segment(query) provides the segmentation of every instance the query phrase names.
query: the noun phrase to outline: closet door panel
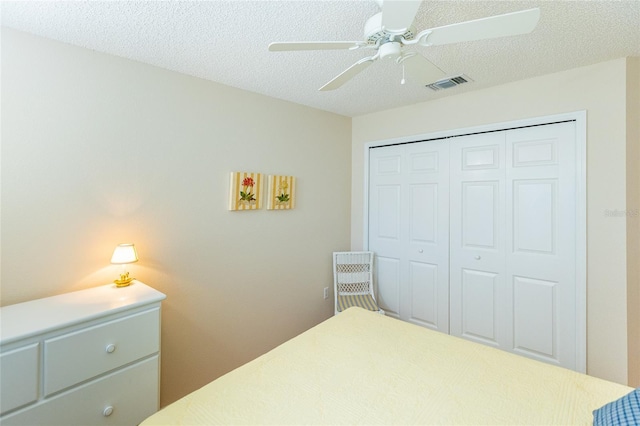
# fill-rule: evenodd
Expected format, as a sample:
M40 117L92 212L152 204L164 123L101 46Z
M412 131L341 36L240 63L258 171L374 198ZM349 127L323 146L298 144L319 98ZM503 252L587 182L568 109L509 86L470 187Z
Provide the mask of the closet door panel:
M461 244L463 248L469 249L498 250L498 227L500 196L500 181L468 182L460 182L461 187L460 212L462 220Z
M376 238L383 239L390 243L394 242L399 244L400 240L401 189L399 184L388 184L386 185L379 185L376 189L375 206L379 213L379 219L375 225L375 234Z
M441 141L412 143L403 146L407 167L405 176L407 212L406 242L404 256L406 260L406 287L403 292L404 298L401 318L418 325L445 332L449 331L449 276L448 253L449 249L448 220L449 197L448 178L448 145Z
M438 265L419 262L409 262L409 282L411 299L410 312L410 320L417 324L434 329L438 328L438 301L439 297L438 274Z
M513 328L514 336L514 350L524 355L537 358L545 358L547 362L558 363L557 351L558 343L558 306L556 298L557 282L533 279L515 276L513 280L514 320Z
M504 237L505 205L504 167L505 161L505 132L498 132L457 138L451 145L450 180L451 189L450 206L451 216L450 233L451 238L450 263L450 324L451 334L498 347L505 347L505 314L504 305L505 267L504 263L505 249Z
M374 275L377 283L378 293L378 302L380 306L385 312L386 315L398 318L400 311L400 271L401 265L400 258L387 257L376 254L375 263L375 271Z
M425 183L423 184L413 184L409 186L409 237L412 244L437 244L438 238L438 209L439 205L438 194L438 183Z
M408 265L408 296L409 296L407 313L410 321L427 327L437 329L438 325L438 265L421 260L433 255L432 248L437 246L439 238L438 231L438 210L439 206L438 191L438 182L433 183L415 183L408 185L409 220L408 239L410 248L417 254L407 253Z
M448 277L449 272L448 257L449 246L448 223L448 146L441 142L426 142L375 148L370 149L369 200L369 247L376 255L376 274L379 302L388 315L448 333L449 306Z
M498 312L499 308L498 295L498 282L499 274L491 272L466 269L462 269L462 293L461 297L462 301L462 319L461 336L487 344L494 346L498 346Z
M557 235L558 185L557 179L521 179L512 181L513 195L512 200L513 228L512 232L513 238L512 244L513 252L554 255L556 250L557 242Z
M575 227L576 203L575 193L576 173L575 123L570 122L508 131L506 141L507 159L506 176L508 209L506 220L507 251L506 255L507 297L512 301L507 307L512 320L507 323L510 350L543 361L573 369L577 367L576 352L576 284L575 255L576 231Z
M388 147L370 152L370 185L369 234L370 242L383 250L394 254L399 252L401 240L400 230L402 215L402 166L403 160L401 155Z
M402 201L402 180L404 159L401 153L391 147L385 147L370 151L369 232L369 249L375 252L374 271L378 302L380 306L388 315L398 317L400 310L401 257L402 248L401 231L401 222L404 216Z

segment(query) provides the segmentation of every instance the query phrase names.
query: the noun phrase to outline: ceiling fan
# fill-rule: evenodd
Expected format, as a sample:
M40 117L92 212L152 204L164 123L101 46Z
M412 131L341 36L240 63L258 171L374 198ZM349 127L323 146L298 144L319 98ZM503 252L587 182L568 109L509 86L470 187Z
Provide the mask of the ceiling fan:
M541 11L537 8L483 18L424 30L417 33L413 22L422 0L376 0L382 10L367 20L364 33L364 41L336 41L276 42L269 45L269 51L331 50L336 49L374 49L376 54L361 59L319 89L325 91L337 89L366 68L378 59L393 60L403 66L403 84L404 82L404 67L412 79L427 86L445 77L446 73L419 53L404 48L412 45L433 46L529 33L537 26Z

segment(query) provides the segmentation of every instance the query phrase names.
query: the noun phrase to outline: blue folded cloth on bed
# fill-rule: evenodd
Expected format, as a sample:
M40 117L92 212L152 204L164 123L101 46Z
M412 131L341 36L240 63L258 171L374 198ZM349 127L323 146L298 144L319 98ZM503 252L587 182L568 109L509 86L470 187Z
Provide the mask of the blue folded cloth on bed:
M607 404L593 412L594 416L594 426L635 426L640 425L640 387L619 399Z

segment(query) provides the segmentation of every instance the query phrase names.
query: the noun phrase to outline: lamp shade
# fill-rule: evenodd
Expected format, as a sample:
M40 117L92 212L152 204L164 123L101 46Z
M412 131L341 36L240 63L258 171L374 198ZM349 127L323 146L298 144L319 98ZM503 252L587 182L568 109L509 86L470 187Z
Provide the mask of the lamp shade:
M138 256L134 246L134 244L119 244L115 249L112 256L111 261L112 264L124 264L133 263L138 261Z

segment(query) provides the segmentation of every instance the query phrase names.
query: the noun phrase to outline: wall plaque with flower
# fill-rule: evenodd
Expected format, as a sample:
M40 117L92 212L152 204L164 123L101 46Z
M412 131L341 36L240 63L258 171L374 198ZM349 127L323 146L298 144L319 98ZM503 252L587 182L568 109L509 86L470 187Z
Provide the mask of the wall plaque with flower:
M275 210L282 209L293 209L295 206L295 177L291 176L269 175L269 187L267 201L267 209Z
M262 174L258 173L244 172L232 172L230 178L230 189L229 210L256 210L262 208Z

